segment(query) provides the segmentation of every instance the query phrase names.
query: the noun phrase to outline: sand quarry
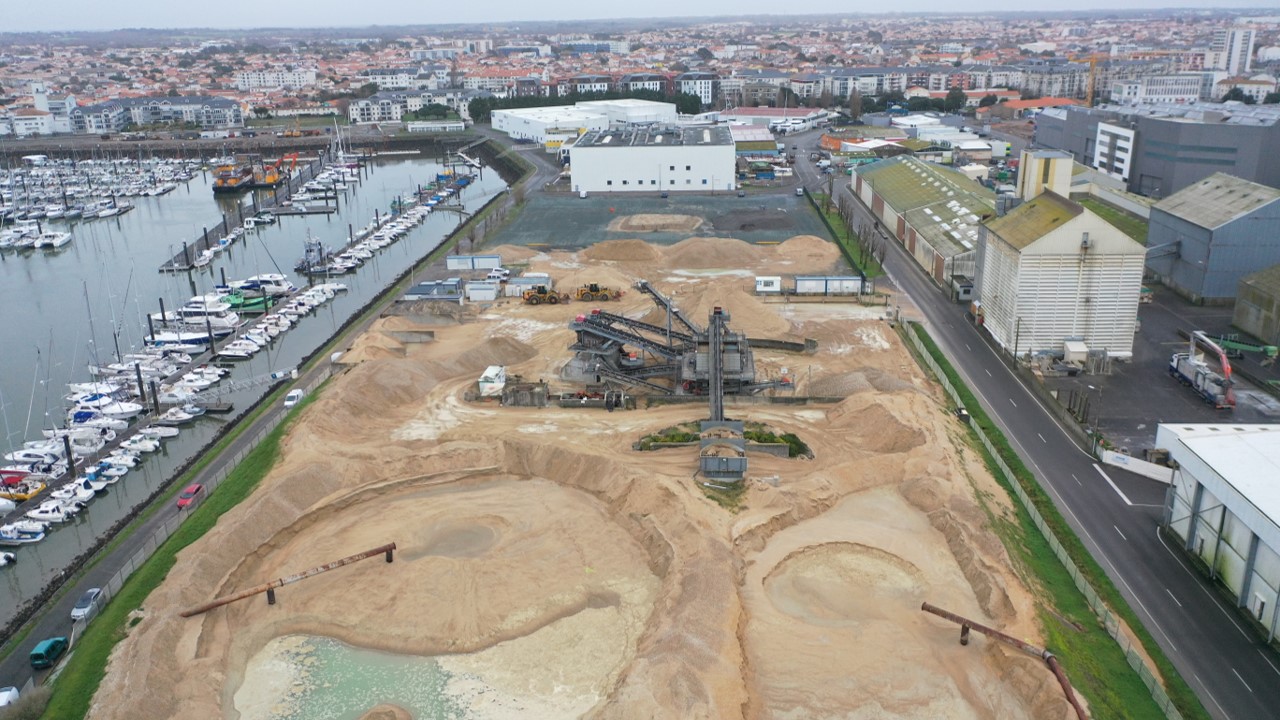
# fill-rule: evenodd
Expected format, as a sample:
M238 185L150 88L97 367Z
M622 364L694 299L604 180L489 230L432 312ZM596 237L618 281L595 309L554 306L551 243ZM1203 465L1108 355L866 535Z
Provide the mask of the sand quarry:
M564 291L591 280L619 288L647 278L697 320L718 304L732 312L732 327L756 337L816 338L818 354L802 356L756 350L757 364L769 376L791 367L800 395L845 396L837 405L730 404L726 412L798 434L815 452L810 460L752 455L747 489L736 513L716 505L694 478L696 450L635 451L631 444L647 433L707 415L702 404L625 411L507 408L463 398L486 365L555 382L574 337L565 324L589 305L527 307L512 298L480 310L464 322L385 317L346 354L347 369L303 412L284 440L281 459L256 492L183 554L116 649L90 714L93 718L290 718L308 673L284 661L299 638L324 636L358 647L437 659L450 678L443 691L470 718L1064 718L1069 712L1043 663L979 637L962 648L956 626L918 610L924 599L1036 643L1039 639L1033 597L1014 572L977 496L995 513L1008 512L1008 501L971 452L961 447L961 428L881 316L882 309L846 304L765 304L751 294L752 274L833 272L839 251L819 238L800 236L775 246L754 246L731 239L695 238L665 248L634 240L608 241L576 253L539 254L527 248L498 247L505 261L550 273ZM373 559L282 588L275 607L258 597L185 620L180 609L394 540L400 548L392 565ZM631 290L611 309L640 317L656 312L650 299ZM413 714L375 698L352 717L407 718ZM403 345L383 331L433 329L436 341Z

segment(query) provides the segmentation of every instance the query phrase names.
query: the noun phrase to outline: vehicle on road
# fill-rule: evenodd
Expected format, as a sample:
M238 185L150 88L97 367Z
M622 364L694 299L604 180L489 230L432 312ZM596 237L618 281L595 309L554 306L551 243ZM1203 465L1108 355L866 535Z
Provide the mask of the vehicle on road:
M91 588L82 595L73 608L71 612L71 620L76 621L90 618L99 610L99 602L102 595L102 588Z
M804 191L803 187L797 187L795 192L796 196L802 196L804 195Z
M286 394L283 405L287 409L292 408L298 404L303 398L305 394L302 389L295 389Z
M12 686L0 688L0 707L3 707L11 705L19 699L19 692L17 688Z
M202 484L194 483L185 488L177 500L177 507L181 509L188 507L202 494L204 489Z
M61 656L68 648L68 639L62 636L41 640L31 652L29 656L31 664L34 669L44 669L52 667Z

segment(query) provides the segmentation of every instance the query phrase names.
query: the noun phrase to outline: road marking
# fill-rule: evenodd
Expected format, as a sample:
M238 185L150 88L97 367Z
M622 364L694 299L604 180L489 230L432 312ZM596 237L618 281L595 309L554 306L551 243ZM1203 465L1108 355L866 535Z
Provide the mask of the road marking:
M1011 398L1009 398L1010 403L1015 407L1017 407L1016 402ZM990 374L990 372L988 369L988 374Z
M1071 474L1072 479L1077 482L1078 485L1082 486L1082 484L1077 477L1073 474Z
M990 377L994 377L989 369L986 369L986 371L989 376Z
M1253 692L1251 688L1234 668L1232 668L1232 672L1249 691L1249 692Z
M1182 605L1176 598L1168 588L1166 588L1166 592L1173 600L1179 607L1183 607Z
M1226 617L1242 636L1249 640L1255 640L1235 620L1230 613L1219 604L1219 600L1203 586L1203 577L1187 566L1181 558L1165 543L1157 524L1156 529L1156 536L1161 545L1196 582L1201 591L1210 598L1211 604L1215 607Z
M965 343L967 349L971 352L972 352L972 348L970 347L968 343Z
M1220 704L1208 689L1207 687L1197 674L1193 673L1192 674L1200 685L1205 694L1213 701L1214 705L1218 707L1219 711L1223 714L1224 717L1229 717Z
M1280 675L1280 670L1275 666L1261 649L1258 649L1259 654L1263 657L1264 661L1273 669L1273 671Z
M1127 538L1123 533L1117 526L1113 524L1113 527L1120 536L1127 542Z
M1132 506L1133 504L1111 479L1101 468L1098 464L1094 463L1093 466L1097 471L1106 481L1127 506Z
M1038 437L1045 443L1047 444L1047 440L1045 439L1043 435L1038 432L1037 433Z

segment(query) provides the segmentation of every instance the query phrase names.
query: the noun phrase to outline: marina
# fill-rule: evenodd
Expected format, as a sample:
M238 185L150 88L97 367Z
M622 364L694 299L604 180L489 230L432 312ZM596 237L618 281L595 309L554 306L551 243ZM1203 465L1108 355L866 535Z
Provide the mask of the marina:
M332 213L283 222L238 222L239 241L227 244L205 265L187 272L154 272L164 258L173 259L173 240L213 213L234 218L226 198L212 193L213 173L205 170L169 194L139 197L134 212L102 222L67 224L78 240L61 253L26 257L0 253L1 296L8 306L29 309L0 331L10 351L0 362L0 397L7 453L72 420L103 423L90 432L78 424L61 436L44 438L52 465L61 459L52 442L78 443L71 453L87 455L70 482L49 477L37 493L21 494L37 483L10 486L19 508L6 513L0 544L12 543L18 562L2 572L7 601L0 617L6 622L58 572L148 497L215 436L231 412L248 407L272 385L288 378L291 370L399 273L433 249L466 215L430 212L417 188L453 188L446 196L459 208L479 205L504 187L500 178L460 182L438 163L399 159L370 162L345 183L344 200ZM211 326L175 325L176 313L198 297L208 304L237 302L241 322L207 349ZM327 254L349 264L338 283L334 267L311 275L291 270L307 239L337 248ZM259 287L275 282L301 289L258 307L244 308ZM135 413L144 417L128 431L109 429L110 413ZM261 207L287 192L284 187L256 191L244 205ZM94 383L135 387L136 397L109 390ZM316 180L297 174L297 188ZM38 526L28 512L50 525ZM90 365L105 371L92 376ZM80 389L69 395L68 382Z

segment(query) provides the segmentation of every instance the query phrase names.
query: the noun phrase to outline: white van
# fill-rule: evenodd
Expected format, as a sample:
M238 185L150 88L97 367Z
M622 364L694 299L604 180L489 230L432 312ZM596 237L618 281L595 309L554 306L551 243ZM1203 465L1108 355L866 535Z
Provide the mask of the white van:
M295 389L286 394L283 405L287 409L292 408L298 404L303 398L305 394L304 390L300 389Z
M486 281L505 282L510 278L511 271L505 268L497 267L499 268L492 268L486 276Z

